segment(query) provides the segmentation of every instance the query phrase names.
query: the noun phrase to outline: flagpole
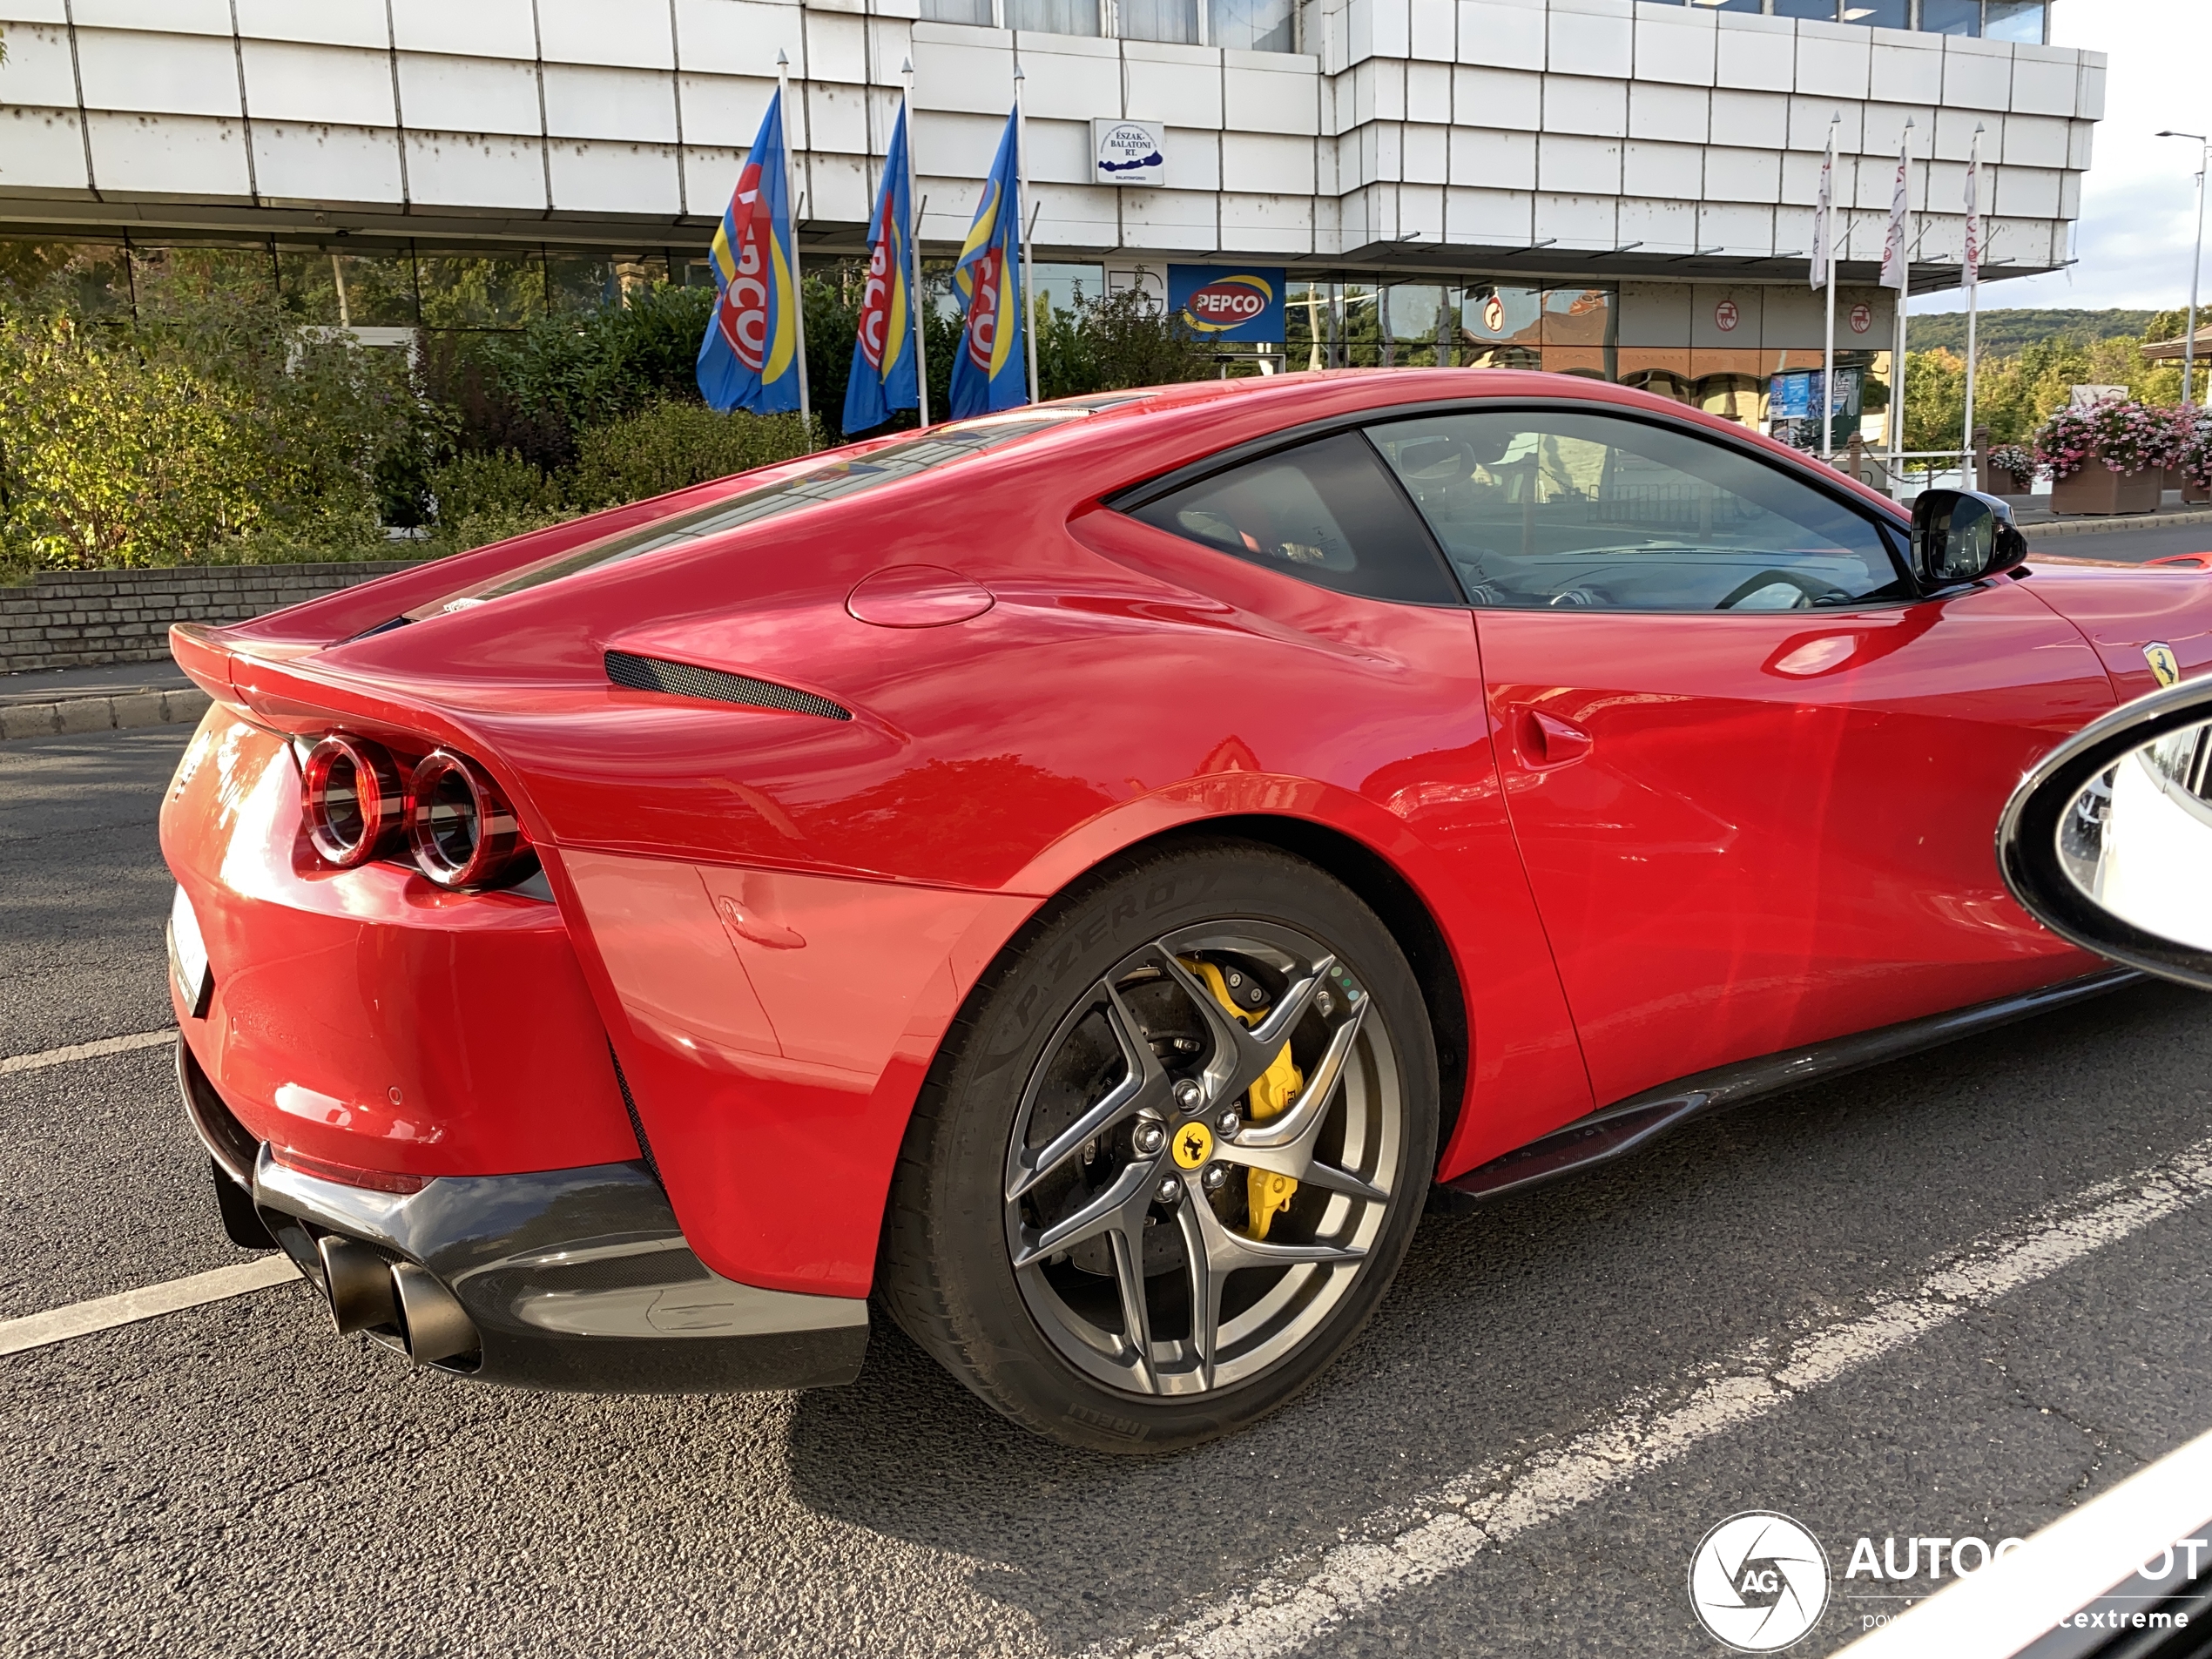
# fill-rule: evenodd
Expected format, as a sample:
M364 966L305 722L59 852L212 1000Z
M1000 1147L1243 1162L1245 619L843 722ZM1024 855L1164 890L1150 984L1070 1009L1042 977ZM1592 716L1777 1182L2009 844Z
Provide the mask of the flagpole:
M1966 226L1965 276L1968 304L1966 330L1966 358L1965 375L1964 442L1967 461L1966 483L1969 489L1980 488L1973 438L1978 367L1977 339L1980 219L1979 196L1981 137L1985 129L1979 122L1972 141L1968 170L1968 212Z
M1909 205L1909 142L1916 121L1908 116L1900 144L1899 193L1905 207L1896 227L1898 280L1896 288L1893 349L1892 411L1890 421L1890 458L1886 474L1893 484L1901 469L1903 444L1903 387L1906 360L1910 282L1911 214Z
M1033 405L1041 401L1035 337L1036 320L1033 300L1033 275L1034 256L1032 235L1035 220L1032 215L1026 225L1016 225L1020 238L1022 266L1021 299L1027 363L1028 401ZM1026 167L1026 122L1023 100L1024 75L1017 57L1013 72L1016 133L1017 190L1022 206L1028 201L1028 179Z
M1822 251L1825 280L1824 367L1820 401L1822 460L1832 462L1835 347L1836 257L1834 169L1838 133L1841 118L1839 113L1832 116L1827 140L1825 171L1829 199L1826 223L1819 230L1824 240Z
M906 123L905 158L909 216L907 232L910 271L909 284L916 366L918 425L925 428L929 424L923 309L926 300L921 281L921 259L919 243L922 206L915 192L914 151L915 143L912 99L914 71L910 59L904 59L900 69L905 90L902 114Z
M786 192L791 203L791 251L793 314L799 407L808 453L813 447L806 347L803 300L803 270L799 243L797 158L788 96L788 57L781 48L778 53L779 105L783 119Z

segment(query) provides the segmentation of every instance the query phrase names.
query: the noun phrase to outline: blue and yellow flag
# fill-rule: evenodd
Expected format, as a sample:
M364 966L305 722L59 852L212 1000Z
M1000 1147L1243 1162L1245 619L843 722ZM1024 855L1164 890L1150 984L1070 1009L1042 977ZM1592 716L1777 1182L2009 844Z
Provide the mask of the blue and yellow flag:
M952 417L967 418L1028 403L1020 258L1021 210L1015 116L1010 115L980 205L955 267L953 281L965 303L962 338L951 368L950 399Z
M800 353L792 226L780 91L772 99L712 245L711 259L719 294L698 357L697 379L705 402L719 411L744 408L759 414L795 411L800 408Z
M910 281L913 227L908 183L907 113L903 106L893 133L870 232L870 260L860 304L857 334L841 427L848 437L887 422L895 410L918 407L914 306Z

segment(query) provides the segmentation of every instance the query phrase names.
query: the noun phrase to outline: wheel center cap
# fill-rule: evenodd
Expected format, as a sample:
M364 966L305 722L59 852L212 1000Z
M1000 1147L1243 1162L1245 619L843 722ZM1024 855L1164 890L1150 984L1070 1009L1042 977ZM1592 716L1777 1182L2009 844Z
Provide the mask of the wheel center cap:
M1206 1163L1214 1150L1214 1136L1204 1123L1191 1121L1175 1130L1172 1141L1172 1157L1177 1165L1186 1170L1196 1170Z

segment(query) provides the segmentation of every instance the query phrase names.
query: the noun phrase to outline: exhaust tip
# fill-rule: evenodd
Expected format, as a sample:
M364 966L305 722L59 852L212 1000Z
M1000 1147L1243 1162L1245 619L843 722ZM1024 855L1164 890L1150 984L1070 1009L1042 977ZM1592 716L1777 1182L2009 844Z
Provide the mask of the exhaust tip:
M481 1345L477 1332L462 1305L434 1276L418 1264L403 1260L392 1262L388 1267L388 1296L396 1307L396 1324L409 1358L420 1366L454 1359L477 1350Z
M343 1335L379 1326L395 1327L401 1323L388 1261L370 1246L343 1236L327 1234L316 1240L336 1330Z

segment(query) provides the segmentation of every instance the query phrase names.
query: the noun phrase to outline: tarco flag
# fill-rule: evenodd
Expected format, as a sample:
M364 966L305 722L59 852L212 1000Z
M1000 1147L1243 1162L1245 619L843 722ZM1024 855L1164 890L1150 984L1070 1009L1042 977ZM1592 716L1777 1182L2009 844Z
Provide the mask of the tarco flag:
M1831 152L1825 157L1820 175L1814 218L1814 233L1810 270L1810 286L1817 290L1826 286L1830 279L1834 160L1831 138Z
M711 260L719 293L697 361L697 380L705 401L721 412L739 408L759 413L797 411L800 407L798 309L793 284L792 238L780 91L772 100L712 243Z
M1979 201L1979 189L1980 168L1979 138L1977 134L1966 174L1965 199L1965 237L1962 273L1962 290L1970 296L1978 289L1979 265L1982 258L1982 223Z
M954 418L967 418L1022 405L1028 401L1024 353L1020 258L1020 201L1016 119L1011 114L954 274L954 282L965 304L962 336L951 367L950 413Z
M1890 219L1886 233L1879 284L1903 293L1908 288L1910 256L1907 246L1907 222L1909 209L1909 150L1901 143Z
M918 407L914 300L910 289L912 221L907 166L907 118L903 106L893 132L870 232L870 259L861 299L857 334L841 428L848 436L888 421L894 411Z

